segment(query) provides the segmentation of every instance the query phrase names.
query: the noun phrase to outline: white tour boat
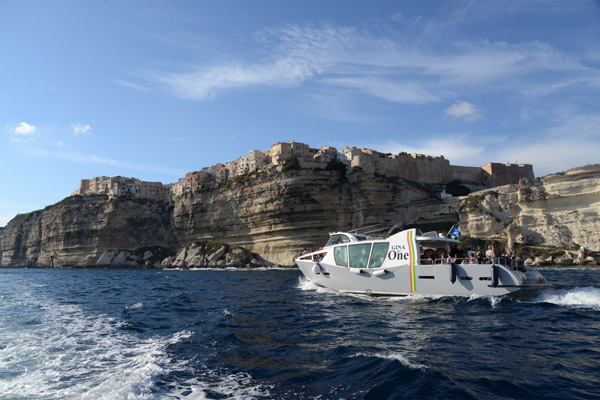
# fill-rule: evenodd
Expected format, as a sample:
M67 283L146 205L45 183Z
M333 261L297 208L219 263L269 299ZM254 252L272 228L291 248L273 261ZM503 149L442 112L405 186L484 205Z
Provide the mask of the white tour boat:
M474 258L459 259L447 257L460 241L432 232L423 234L419 229L407 229L382 239L353 232L340 232L330 233L330 239L322 249L299 256L295 262L305 277L315 284L342 292L387 296L428 295L457 295L461 296L478 295L529 295L550 286L543 275L532 267L519 265L497 258L483 260Z

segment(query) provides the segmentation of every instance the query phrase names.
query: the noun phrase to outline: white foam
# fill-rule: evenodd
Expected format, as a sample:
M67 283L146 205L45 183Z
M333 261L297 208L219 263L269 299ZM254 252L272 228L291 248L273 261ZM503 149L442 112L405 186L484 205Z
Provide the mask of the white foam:
M298 286L299 289L305 291L314 291L318 293L338 294L342 294L332 289L331 289L320 286L307 279L303 277L299 277L299 281Z
M499 296L487 295L479 295L473 294L471 295L470 295L467 301L468 302L483 299L485 299L489 301L491 306L494 307L499 304L502 300L503 298Z
M600 309L600 288L590 287L577 287L577 288L561 291L545 293L535 298L535 301L540 302L545 302L565 306Z
M416 369L425 370L427 367L424 365L412 362L403 355L399 353L393 352L388 353L371 353L373 354L359 353L353 357L375 357L383 359L399 361L404 366L412 369Z
M207 370L202 377L189 380L180 384L173 392L174 397L189 400L202 400L210 398L215 398L215 393L225 398L237 400L247 400L263 398L273 398L269 390L273 387L257 384L250 375L246 373L228 374L219 375L219 372Z
M293 267L249 267L251 268L243 267L219 267L195 267L187 269L177 268L169 268L168 271L238 271L242 272L261 271L292 271L296 269Z
M139 302L129 307L126 308L129 309L134 309L139 308L144 306L145 305L141 302Z
M340 296L358 298L362 300L374 302L396 302L417 303L421 303L448 297L457 297L462 298L465 296L432 295L434 294L414 294L403 296L393 295L375 296L371 296L364 294L339 292L338 291L320 286L303 277L299 277L298 289L305 291L314 291L318 293L323 293Z
M165 350L167 345L176 343L190 336L190 331L178 332L172 336L141 339L120 329L123 323L105 315L88 315L79 306L53 303L39 297L29 308L35 315L31 326L24 324L16 325L0 330L0 398L124 399L128 398L145 399L160 398L155 383L157 375L164 373L170 362Z
M397 296L381 297L384 301L393 302L402 302L417 303L421 303L428 302L432 300L436 300L441 298L448 297L444 295L436 295L414 294L404 296ZM379 300L379 297L374 298Z

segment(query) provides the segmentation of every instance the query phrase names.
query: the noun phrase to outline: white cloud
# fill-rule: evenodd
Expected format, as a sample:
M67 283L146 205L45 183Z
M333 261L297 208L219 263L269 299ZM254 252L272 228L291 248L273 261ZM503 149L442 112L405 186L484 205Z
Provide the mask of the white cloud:
M416 83L408 81L404 82L395 82L392 80L386 80L367 77L362 78L335 78L322 80L326 83L352 89L357 89L371 96L398 103L423 104L438 101L439 97L429 92L427 89Z
M30 150L26 152L26 154L37 157L42 157L63 160L76 163L98 164L117 168L122 170L126 170L161 173L181 176L185 174L185 171L178 169L167 167L124 161L88 154L60 151L51 151L39 149L37 150Z
M94 132L92 132L92 128L90 125L86 124L78 123L74 123L76 124L72 124L72 129L74 134L77 135L90 135Z
M36 132L36 127L26 122L21 122L20 124L12 128L11 131L13 134L20 135L28 135L32 134Z
M237 60L200 66L189 72L150 72L139 74L145 80L162 85L180 97L195 100L213 99L220 91L258 86L293 87L308 81L356 90L360 89L362 93L394 102L422 104L453 95L465 89L487 91L491 89L522 92L540 85L529 81L531 76L543 72L555 75L552 80L558 89L564 80L574 80L573 75L584 81L596 79L591 72L570 55L562 53L545 43L529 42L510 44L500 41L445 41L443 50L438 49L438 41L425 44L419 41L401 40L383 30L374 33L365 28L355 28L328 26L317 28L310 26L288 25L278 29L265 29L254 34L254 39L263 46L262 57L251 61ZM481 114L471 114L471 118L479 118ZM501 87L496 86L499 79L504 83ZM562 75L566 72L571 75L568 79Z
M284 87L297 85L313 73L304 63L288 59L281 59L274 62L247 66L243 66L234 64L217 66L200 69L195 72L180 74L170 74L157 79L168 86L176 95L193 100L205 100L213 97L219 90L261 85Z
M584 114L565 117L555 126L524 136L521 141L516 141L505 147L504 151L511 156L511 160L533 164L536 176L541 176L551 173L559 172L579 166L599 163L600 145L600 114Z
M533 165L536 176L544 176L548 174L564 171L572 168L585 165L599 163L598 154L600 154L600 144L599 140L588 142L583 147L577 139L567 138L562 139L546 140L541 140L536 143L525 144L520 146L515 146L511 149L506 148L503 152L510 155L515 162L525 163Z
M122 86L134 89L139 91L146 92L152 92L154 91L150 88L144 85L142 85L128 81L124 80L115 80L115 83Z
M457 118L461 118L470 121L474 121L478 119L482 118L481 112L476 108L474 104L464 101L457 101L445 110L445 113L450 116Z

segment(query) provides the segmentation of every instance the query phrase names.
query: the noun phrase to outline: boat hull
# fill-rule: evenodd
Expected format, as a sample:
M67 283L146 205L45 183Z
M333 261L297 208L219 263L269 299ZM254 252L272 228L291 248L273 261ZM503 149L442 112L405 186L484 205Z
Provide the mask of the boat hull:
M501 265L481 264L453 264L431 265L400 265L383 268L350 268L318 262L296 260L297 265L305 277L315 284L341 292L383 296L438 295L463 296L478 295L507 296L532 295L549 287L544 278L535 269L529 269L525 272L515 271Z

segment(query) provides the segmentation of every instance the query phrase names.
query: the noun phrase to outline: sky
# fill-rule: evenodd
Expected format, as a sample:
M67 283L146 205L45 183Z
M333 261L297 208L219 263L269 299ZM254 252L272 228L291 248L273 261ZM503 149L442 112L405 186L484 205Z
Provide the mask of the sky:
M156 1L146 0L66 1L0 0L0 227L18 214L34 211L62 200L78 188L80 179L119 175L166 183L175 182L187 172L237 159L253 149L266 150L276 142L297 141L316 147L324 146L368 148L396 154L403 151L446 157L452 165L482 166L490 162L532 164L537 177L600 161L600 2L579 0L427 1L259 1Z

